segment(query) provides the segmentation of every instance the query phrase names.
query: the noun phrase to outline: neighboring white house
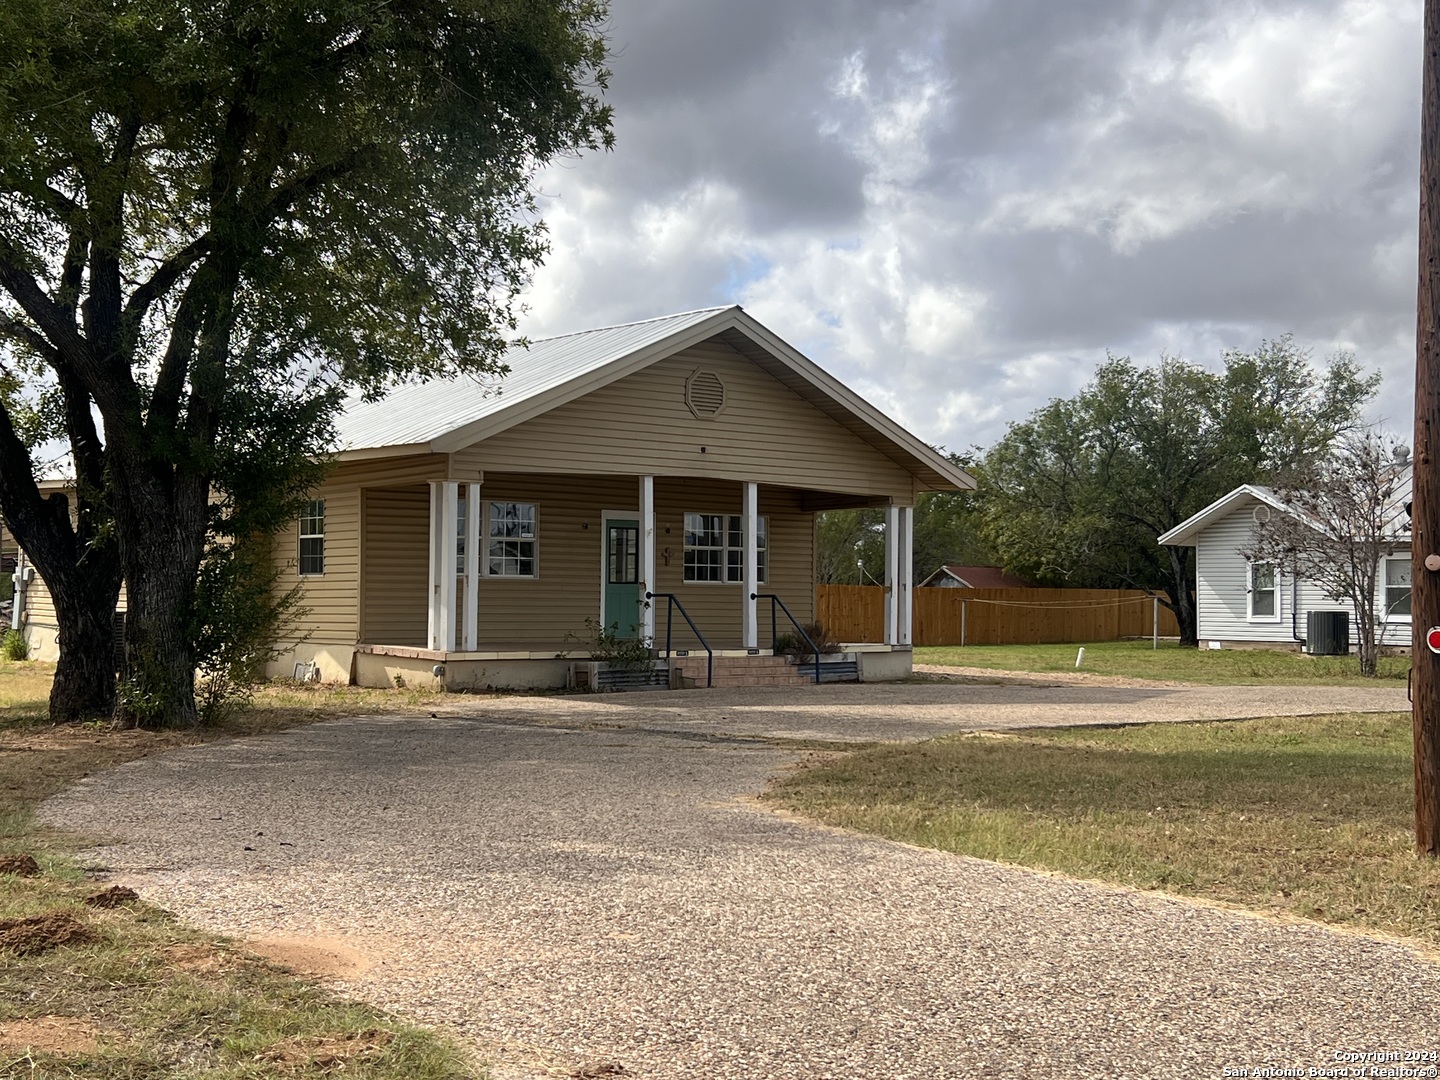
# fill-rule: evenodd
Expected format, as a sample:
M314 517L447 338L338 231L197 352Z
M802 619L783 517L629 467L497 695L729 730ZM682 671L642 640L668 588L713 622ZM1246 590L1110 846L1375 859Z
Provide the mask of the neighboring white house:
M1158 538L1160 545L1195 548L1198 637L1202 641L1300 644L1305 639L1307 614L1312 611L1348 611L1353 644L1355 632L1355 614L1349 601L1331 599L1314 583L1296 579L1275 565L1249 562L1240 552L1250 543L1257 521L1268 520L1267 515L1288 512L1285 504L1270 488L1244 484ZM1396 554L1386 558L1378 576L1377 617L1385 619L1384 644L1406 646L1411 644L1410 590L1411 570L1410 536L1407 524L1397 534ZM1409 499L1408 481L1396 507Z

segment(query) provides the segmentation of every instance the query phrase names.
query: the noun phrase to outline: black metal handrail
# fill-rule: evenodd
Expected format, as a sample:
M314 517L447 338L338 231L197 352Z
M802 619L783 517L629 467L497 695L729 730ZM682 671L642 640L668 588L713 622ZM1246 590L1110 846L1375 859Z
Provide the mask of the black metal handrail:
M821 683L821 654L818 647L778 595L751 593L751 600L771 600L772 630L772 652L778 642L778 631L777 608L784 612L801 638L811 650L814 657L815 669L814 677L817 685Z
M658 594L646 591L645 598L647 602L656 599L666 599L667 605L665 659L669 660L672 649L673 610L678 609L693 633L707 653L707 688L713 687L713 671L714 653L676 595L670 593Z

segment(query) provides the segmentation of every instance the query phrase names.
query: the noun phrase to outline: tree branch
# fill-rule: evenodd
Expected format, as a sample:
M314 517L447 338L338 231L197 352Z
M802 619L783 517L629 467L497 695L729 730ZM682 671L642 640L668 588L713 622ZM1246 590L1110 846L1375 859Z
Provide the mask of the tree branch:
M144 319L151 305L168 293L185 273L212 250L214 241L211 233L207 231L167 258L146 281L135 289L125 307L122 318L125 336L132 347L139 334Z

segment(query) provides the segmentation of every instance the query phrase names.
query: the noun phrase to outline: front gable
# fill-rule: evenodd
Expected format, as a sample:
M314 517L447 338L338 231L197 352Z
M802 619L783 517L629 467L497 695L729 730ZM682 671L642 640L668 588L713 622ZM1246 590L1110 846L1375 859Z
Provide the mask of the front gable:
M492 471L688 476L756 482L861 495L915 497L917 476L720 338L712 337L456 452L452 459L453 476Z

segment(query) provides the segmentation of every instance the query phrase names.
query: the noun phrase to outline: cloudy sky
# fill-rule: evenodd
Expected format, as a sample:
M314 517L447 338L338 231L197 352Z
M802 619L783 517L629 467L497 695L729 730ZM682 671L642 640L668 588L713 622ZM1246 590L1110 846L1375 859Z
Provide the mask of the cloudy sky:
M1386 376L1374 416L1408 429L1413 361L1421 0L1187 0L611 0L616 150L551 167L540 180L554 250L527 297L526 333L537 336L723 303L737 303L928 440L954 449L987 444L1045 400L1077 391L1107 351L1152 361L1162 350L1217 367L1222 351L1291 332L1320 360L1343 348Z

